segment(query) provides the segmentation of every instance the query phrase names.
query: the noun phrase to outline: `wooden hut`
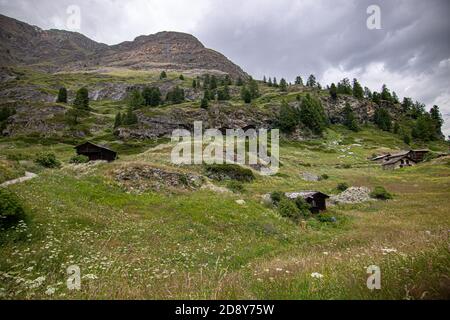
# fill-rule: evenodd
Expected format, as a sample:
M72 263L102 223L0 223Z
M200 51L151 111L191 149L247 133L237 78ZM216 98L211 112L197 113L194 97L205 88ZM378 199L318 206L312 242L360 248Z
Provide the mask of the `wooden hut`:
M417 162L409 157L408 155L392 158L386 162L382 165L384 170L394 170L413 166L417 164Z
M78 155L83 155L88 157L90 161L97 161L101 160L110 162L116 160L117 156L116 152L104 146L94 144L90 142L87 142L75 147L76 151Z
M316 213L327 210L326 209L326 200L331 197L321 192L315 191L303 191L305 192L291 193L287 193L286 196L290 199L294 200L300 197L302 197L311 207L311 212Z
M408 156L417 163L420 162L424 161L425 157L430 151L431 150L426 149L415 149L417 150L412 150L410 151Z

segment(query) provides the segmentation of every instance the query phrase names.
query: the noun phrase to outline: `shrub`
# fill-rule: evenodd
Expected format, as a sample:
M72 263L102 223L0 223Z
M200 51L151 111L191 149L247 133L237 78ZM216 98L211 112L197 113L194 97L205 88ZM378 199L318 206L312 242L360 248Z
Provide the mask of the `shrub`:
M253 173L250 169L244 168L238 165L224 164L215 164L213 165L207 165L206 168L207 176L213 179L221 181L222 180L235 180L243 182L249 182L254 181L255 177Z
M346 183L339 183L337 187L337 190L341 192L342 192L346 191L349 187L350 186Z
M320 176L320 180L328 180L329 179L329 175L325 174L324 174Z
M25 217L25 213L20 200L15 194L3 188L0 188L0 225L4 224L4 223L8 224L12 222L17 222Z
M35 162L36 163L46 168L58 168L62 165L56 157L55 154L51 153L41 153L36 157Z
M279 204L278 208L279 214L283 217L291 219L294 221L298 222L301 218L301 213L299 209L294 202L287 198L282 198Z
M237 181L231 181L227 184L227 188L233 192L234 193L241 193L245 192L245 188L243 184L241 182Z
M70 163L75 164L82 164L87 163L89 162L89 158L87 156L83 155L77 155L73 157L72 157L70 161Z
M311 215L311 207L302 197L298 197L295 201L295 203L300 212L301 216L306 219L310 217Z
M378 186L374 188L373 192L370 193L370 196L375 199L382 200L388 200L393 199L393 197L385 188L381 186Z
M335 217L328 213L322 213L317 216L318 221L322 222L323 223L333 223L337 222L337 219Z
M275 191L276 192L272 192L270 196L273 203L277 206L281 201L283 199L286 197L284 193L283 192Z

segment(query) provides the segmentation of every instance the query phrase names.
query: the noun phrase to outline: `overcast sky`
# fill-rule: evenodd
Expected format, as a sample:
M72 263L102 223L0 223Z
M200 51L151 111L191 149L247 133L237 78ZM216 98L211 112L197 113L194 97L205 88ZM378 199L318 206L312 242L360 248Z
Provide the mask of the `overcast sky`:
M384 82L401 97L410 96L427 104L427 108L437 103L446 119L445 133L450 136L450 0L302 0L148 0L0 0L0 13L46 29L52 28L67 29L71 26L68 11L69 5L77 5L81 11L81 27L78 31L97 41L110 44L131 40L140 35L166 31L179 31L193 34L208 47L220 51L254 77L273 76L293 81L296 75L302 75L304 79L312 72L325 85L347 77L351 79L357 77L363 85L379 91ZM378 5L381 10L381 30L369 30L366 23L369 16L366 9L371 5Z

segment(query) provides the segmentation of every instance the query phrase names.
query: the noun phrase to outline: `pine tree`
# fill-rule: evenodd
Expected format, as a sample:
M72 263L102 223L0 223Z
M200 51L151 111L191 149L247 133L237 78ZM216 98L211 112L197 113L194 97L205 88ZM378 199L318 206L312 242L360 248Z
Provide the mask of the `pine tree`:
M339 82L337 86L337 88L338 94L351 95L353 94L353 91L352 86L349 79L347 78L345 78Z
M251 103L252 99L252 95L249 89L245 86L243 86L241 90L241 97L244 102L248 104Z
M287 92L287 83L285 79L283 77L280 81L280 90L283 92Z
M303 80L301 76L297 76L295 82L296 85L300 85L303 86Z
M430 112L430 116L432 121L434 125L435 130L434 134L437 139L442 139L443 135L442 131L442 127L444 123L444 121L441 114L438 106L436 105L435 105L431 108Z
M271 78L269 78L268 82L268 86L271 87L273 87L273 83Z
M162 71L160 75L160 80L165 79L167 78L167 74L166 71Z
M375 112L374 118L374 122L381 130L385 131L389 131L391 130L392 122L391 117L388 111L384 108L378 108Z
M121 126L122 124L122 115L120 112L116 115L114 125L114 129L115 129Z
M357 79L355 78L353 81L353 96L358 99L363 99L364 95L364 91L362 87L359 83Z
M67 93L67 89L64 87L63 87L59 89L57 100L57 103L66 103L68 102Z
M263 83L266 84L267 83L267 79L265 75L263 78Z
M229 100L230 98L230 94L229 89L227 85L225 85L222 89L218 90L218 100L221 101Z
M140 91L136 89L129 94L128 101L129 106L134 110L140 108L144 103L145 102Z
M395 91L392 93L392 102L396 104L400 103L399 102L399 100L398 96Z
M311 130L314 134L321 134L328 125L328 119L322 106L321 102L317 99L308 94L302 99L300 111L300 120L303 125Z
M122 124L128 126L133 125L138 123L138 119L136 115L131 107L130 106L127 110L126 116L125 114L122 119Z
M251 78L248 85L248 90L250 91L251 99L255 99L259 97L260 96L258 84L255 80Z
M292 107L284 100L283 101L281 105L279 116L277 120L277 125L280 130L285 133L291 133L299 123L299 116L297 111Z
M413 107L414 104L411 98L405 97L404 98L402 104L402 110L405 114L406 113L410 112Z
M217 89L217 79L215 75L213 75L212 74L210 83L209 88L210 90L214 90Z
M329 91L332 98L336 100L338 96L337 92L337 88L335 84L333 83L332 83Z
M316 85L316 78L312 73L308 78L306 85L306 86L311 87L315 87Z
M197 89L197 81L194 79L192 83L192 87L193 89Z
M364 97L367 99L372 99L372 94L371 90L367 87L365 87L364 90Z
M390 101L392 101L392 97L390 91L385 84L384 84L382 88L381 96L381 100Z
M356 132L359 131L359 127L354 113L349 103L346 103L346 104L343 110L344 122L344 124L348 129Z
M182 73L179 77L180 80L184 81L185 79L183 74Z
M77 109L85 111L89 111L90 110L89 105L89 94L87 88L82 88L77 91L75 100L74 101L74 107Z
M273 87L278 87L278 84L277 79L275 76L273 79Z
M185 91L177 86L174 89L168 92L166 97L166 101L171 103L174 104L179 104L185 101Z
M236 82L236 86L243 86L243 81L241 77L238 77L237 81Z
M203 109L208 109L209 105L208 99L204 97L205 98L202 98L200 107Z
M155 107L160 105L162 102L162 95L159 88L157 87L146 87L143 91L142 93L143 103L147 106Z

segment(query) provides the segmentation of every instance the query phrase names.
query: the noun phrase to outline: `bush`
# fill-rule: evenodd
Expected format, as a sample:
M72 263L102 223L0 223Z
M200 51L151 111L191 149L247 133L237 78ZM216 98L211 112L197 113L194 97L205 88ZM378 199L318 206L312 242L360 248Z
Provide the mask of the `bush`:
M270 196L272 201L274 204L274 205L278 206L282 199L286 198L285 194L283 192L275 191L277 192L272 192Z
M317 216L318 221L322 222L323 223L333 223L337 222L337 219L335 217L328 213L322 213Z
M341 192L342 192L346 191L349 187L350 186L346 183L339 183L337 187L337 190Z
M329 175L325 174L324 174L320 176L320 180L328 180L329 179Z
M300 212L301 216L306 219L310 217L312 213L311 212L311 207L302 197L298 197L295 201L295 203Z
M393 197L385 188L381 186L376 186L378 187L375 187L374 191L370 193L370 196L375 199L382 200L388 200L393 199Z
M234 193L241 193L245 192L245 188L243 184L241 182L237 181L231 181L227 184L227 188L233 192Z
M283 217L291 219L296 222L300 220L302 216L300 211L298 207L296 206L294 202L287 198L283 198L280 202L278 208L279 214Z
M77 156L72 157L70 161L70 163L75 164L82 164L87 163L89 162L89 158L87 156L81 155L75 155Z
M255 177L253 173L250 169L244 168L238 165L224 164L216 164L214 165L207 165L206 168L207 176L210 178L221 181L224 180L235 180L243 182L249 182L254 181Z
M36 157L35 162L36 163L46 168L58 168L62 165L61 164L57 159L54 153L41 153Z
M19 222L17 221L24 219L25 213L20 200L15 194L3 188L0 188L0 225L7 224L14 222Z

